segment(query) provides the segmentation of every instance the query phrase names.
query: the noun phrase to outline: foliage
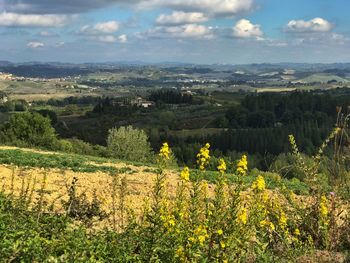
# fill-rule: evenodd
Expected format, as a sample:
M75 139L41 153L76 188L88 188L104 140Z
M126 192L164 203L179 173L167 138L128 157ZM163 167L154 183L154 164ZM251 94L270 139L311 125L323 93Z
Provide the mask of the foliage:
M109 130L109 134L107 140L107 148L110 153L112 157L124 160L131 161L141 161L139 162L149 161L152 157L151 148L146 133L142 130L135 128L131 126L126 126L128 127L113 128Z
M10 143L16 145L23 145L33 147L33 146L42 147L49 149L55 149L59 148L59 142L56 133L54 129L51 125L50 120L37 113L26 112L24 113L18 113L11 115L8 121L4 125L1 130L1 139L3 143Z
M22 204L28 199L0 193L0 239L0 259L29 262L165 262L299 262L304 261L321 262L329 253L342 252L340 258L344 259L348 251L350 224L349 217L341 218L339 212L349 212L349 206L340 208L342 204L335 193L320 193L314 196L300 197L286 187L277 174L265 174L254 171L248 184L243 183L248 176L248 158L243 156L237 163L235 175L226 175L226 162L222 159L216 173L215 187L200 179L207 173L204 168L210 156L209 144L204 146L197 157L200 170L191 170L186 168L181 172L176 190L173 196L167 190L166 162L170 150L168 145L164 144L159 156L157 173L149 202L146 202L140 217L126 217L117 232L116 228L97 230L87 229L91 224L84 219L104 213L99 208L98 202L94 204L76 196L76 182L74 181L67 193L69 198L65 206L68 213L61 215L46 213L44 202L45 178L42 183L41 195L38 203L32 209ZM115 215L125 215L125 203L127 199L126 181L122 180L120 187L115 176L112 194L114 198L112 216L114 223L122 218ZM280 183L273 192L265 189L271 178ZM321 249L324 256L315 257L314 252ZM232 176L238 179L233 185L227 181ZM82 220L82 224L78 224L71 219Z
M192 95L188 94L183 94L179 91L172 89L162 89L153 92L150 94L149 99L159 104L163 103L170 104L191 104L193 100Z
M36 167L49 168L70 169L74 171L87 172L95 172L100 171L111 172L115 172L118 170L112 166L100 165L107 160L96 158L77 155L61 154L39 153L27 151L12 149L6 150L0 149L0 163L7 164L13 164L22 167ZM93 164L93 162L97 164Z

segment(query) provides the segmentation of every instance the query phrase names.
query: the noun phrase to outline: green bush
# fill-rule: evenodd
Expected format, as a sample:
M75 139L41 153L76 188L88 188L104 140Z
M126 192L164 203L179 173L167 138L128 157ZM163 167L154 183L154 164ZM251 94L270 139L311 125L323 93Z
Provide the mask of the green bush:
M129 126L127 127L113 128L109 130L109 134L107 140L107 148L111 156L112 157L129 161L134 161L143 162L151 160L152 156L151 148L146 133L142 130Z
M51 120L37 113L25 112L23 113L18 113L11 115L9 119L2 128L1 137L1 141L4 143L8 143L20 146L38 147L42 147L48 149L59 149L59 142L56 133L54 129L51 125Z

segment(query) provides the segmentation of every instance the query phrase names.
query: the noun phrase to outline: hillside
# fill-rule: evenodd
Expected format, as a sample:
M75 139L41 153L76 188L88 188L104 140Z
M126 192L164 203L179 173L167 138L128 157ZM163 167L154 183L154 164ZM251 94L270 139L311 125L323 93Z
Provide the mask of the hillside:
M86 156L74 155L13 147L2 146L0 149L0 179L2 183L2 188L6 194L13 191L15 195L19 195L24 186L34 189L33 200L37 199L45 177L47 176L45 190L45 200L50 204L54 204L54 210L59 213L63 213L61 201L68 199L68 191L75 177L78 195L85 193L88 200L92 201L94 195L98 196L99 200L103 200L102 209L107 212L111 211L113 176L119 179L126 178L129 208L137 211L142 208L145 198L149 198L155 178L156 167L140 164L132 164L114 160ZM175 171L167 170L167 179L169 190L174 193L175 187L178 181L178 176Z
M254 170L248 171L248 159L245 155L235 164L225 163L224 159L219 160L218 171L204 171L210 157L209 144L201 148L197 156L200 170L189 170L185 168L180 172L178 168L166 168L166 161L169 157L169 147L164 143L159 153L159 165L125 162L119 160L6 146L0 146L0 179L2 183L0 194L0 218L6 219L0 227L0 237L7 241L0 255L6 258L24 258L42 260L49 255L51 260L64 259L73 262L109 262L114 259L120 262L149 262L154 246L163 246L160 251L168 251L171 258L176 259L188 250L188 258L209 258L224 257L220 262L229 262L225 258L247 257L247 262L258 262L268 256L268 262L282 262L285 257L295 262L346 262L347 253L341 242L348 242L348 236L338 236L334 240L328 235L349 227L346 216L348 205L340 199L323 194L320 199L312 193L312 184L306 184L296 179L282 179L279 174ZM340 251L327 249L326 242L338 247ZM207 257L208 248L213 242L216 249ZM163 262L170 262L168 257L159 252ZM234 173L226 173L227 167L233 165ZM278 246L283 246L286 252L274 251ZM175 242L177 249L165 249ZM250 252L236 246L236 242L247 248ZM36 250L36 254L26 253L27 249ZM330 203L336 201L338 206L331 208ZM197 251L198 255L191 255L192 251ZM234 250L225 250L228 245ZM314 232L322 228L325 232ZM335 224L328 228L330 221ZM25 234L30 229L30 235Z
M298 82L305 83L326 83L332 81L336 81L340 83L348 83L349 81L350 80L337 76L338 75L327 74L323 73L325 74L313 74L305 78L298 80Z

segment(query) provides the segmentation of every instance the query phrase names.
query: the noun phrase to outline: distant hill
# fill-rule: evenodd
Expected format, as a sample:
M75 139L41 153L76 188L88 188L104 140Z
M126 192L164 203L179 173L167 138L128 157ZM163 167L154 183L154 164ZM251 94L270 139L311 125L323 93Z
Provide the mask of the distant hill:
M348 79L343 78L336 75L321 73L323 74L313 74L309 76L298 80L299 82L306 83L313 83L317 82L322 83L326 83L332 81L340 82L342 83L346 83L350 82Z

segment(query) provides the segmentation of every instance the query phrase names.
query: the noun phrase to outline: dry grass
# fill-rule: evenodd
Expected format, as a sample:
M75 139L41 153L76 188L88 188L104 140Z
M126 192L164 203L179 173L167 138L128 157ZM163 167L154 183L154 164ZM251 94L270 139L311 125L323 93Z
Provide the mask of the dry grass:
M62 201L68 201L68 190L74 178L77 178L77 194L85 193L89 201L93 200L95 194L102 203L102 209L109 214L112 210L113 201L112 203L113 175L101 172L89 173L74 172L69 170L30 168L19 168L14 166L4 165L0 165L0 174L1 188L5 193L19 196L22 190L28 188L30 192L33 188L33 204L38 200L40 191L45 175L48 177L46 181L44 199L48 206L53 205L54 213L64 213ZM127 181L127 196L126 201L127 207L133 210L136 214L140 213L146 200L150 195L156 175L153 171L148 172L147 167L137 167L120 163L114 165L118 168L130 168L134 173L116 174L120 179L125 176ZM168 191L171 197L175 194L175 190L178 180L178 175L173 171L167 171L167 177ZM102 225L108 224L111 218L108 218Z

